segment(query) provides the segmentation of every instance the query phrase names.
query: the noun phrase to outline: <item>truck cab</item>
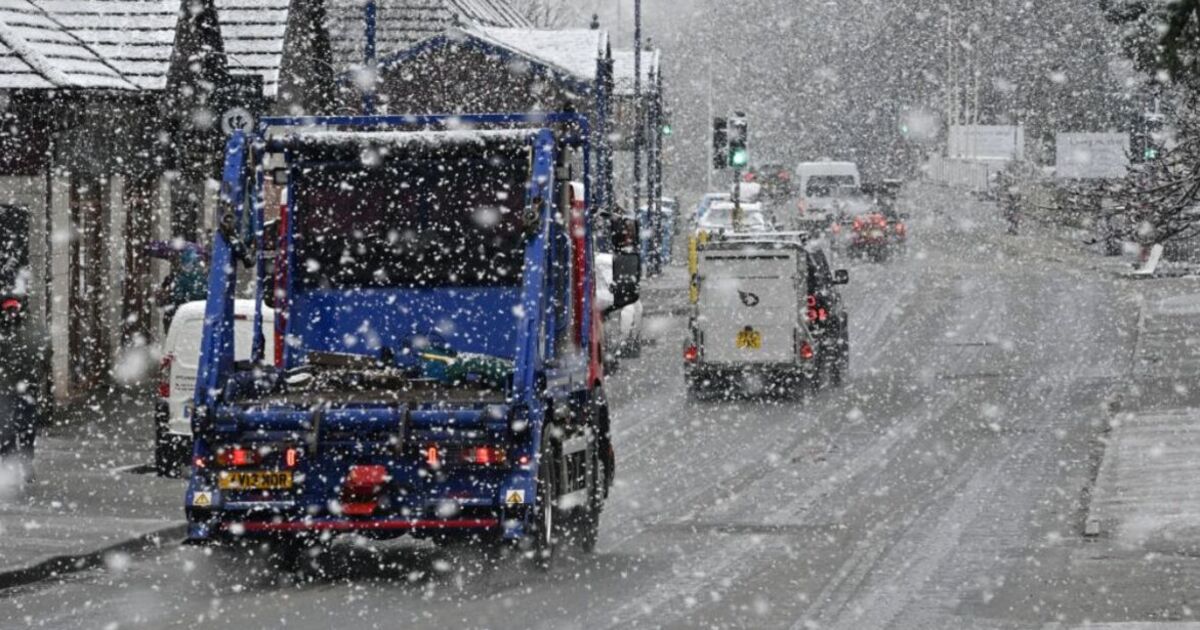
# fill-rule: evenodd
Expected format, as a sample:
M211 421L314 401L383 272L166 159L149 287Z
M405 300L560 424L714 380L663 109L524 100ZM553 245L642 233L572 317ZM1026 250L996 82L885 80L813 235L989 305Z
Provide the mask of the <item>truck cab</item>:
M492 544L516 542L544 567L560 541L571 537L589 550L595 545L599 516L616 468L604 382L591 233L599 219L588 119L576 114L435 117L382 116L264 120L254 136L235 135L229 142L223 189L225 215L214 239L206 323L194 400L192 473L185 501L191 543L271 540L290 552L345 531L373 537L411 536ZM250 362L234 362L232 265L256 266L259 304ZM267 238L275 238L275 340L265 339L261 315ZM265 233L262 185L268 179L287 188L277 235ZM638 277L617 274L616 306L636 301ZM264 359L267 342L279 348L273 363ZM618 270L638 269L624 260Z

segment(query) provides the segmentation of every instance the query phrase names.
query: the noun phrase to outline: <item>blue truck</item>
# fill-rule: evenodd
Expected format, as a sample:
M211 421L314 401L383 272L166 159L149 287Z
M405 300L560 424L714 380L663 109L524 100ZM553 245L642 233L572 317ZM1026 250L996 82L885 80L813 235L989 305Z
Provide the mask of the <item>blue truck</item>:
M575 112L531 115L306 117L263 119L253 134L234 133L226 147L220 223L213 237L205 328L191 417L194 439L185 505L189 542L197 544L267 542L287 558L343 532L384 539L403 535L484 546L515 545L540 566L548 567L559 542L570 541L593 550L601 511L616 472L601 356L602 314L596 311L593 230L608 217L590 191L604 191L588 118ZM251 270L257 305L250 362L234 360L233 307L240 267ZM636 301L641 267L633 243L617 254L613 310ZM285 190L275 230L267 233L267 188ZM264 338L262 304L265 292L274 291L275 339ZM277 344L274 362L263 360L267 343Z

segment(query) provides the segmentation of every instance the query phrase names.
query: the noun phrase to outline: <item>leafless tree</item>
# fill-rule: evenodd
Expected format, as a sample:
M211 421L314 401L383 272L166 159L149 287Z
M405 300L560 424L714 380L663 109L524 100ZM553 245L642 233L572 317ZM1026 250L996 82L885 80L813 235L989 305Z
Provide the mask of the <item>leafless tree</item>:
M528 19L530 23L539 28L563 28L574 16L574 12L565 0L512 0L511 4L515 10Z

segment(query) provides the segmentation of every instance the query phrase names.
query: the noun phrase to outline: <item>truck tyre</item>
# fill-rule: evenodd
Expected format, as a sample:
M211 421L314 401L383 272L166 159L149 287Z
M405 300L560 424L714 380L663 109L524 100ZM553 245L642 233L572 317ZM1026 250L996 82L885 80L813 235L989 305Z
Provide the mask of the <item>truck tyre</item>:
M547 572L552 568L557 544L557 536L559 525L556 505L558 496L557 451L550 436L551 427L547 425L543 430L542 442L539 453L535 513L530 532L531 540L532 561L535 567Z
M592 481L589 491L588 504L581 509L576 519L576 536L581 549L585 553L589 554L594 553L598 539L600 520L607 488L607 468L605 464L603 455L600 451L600 441L596 440L591 449L590 461L593 472Z

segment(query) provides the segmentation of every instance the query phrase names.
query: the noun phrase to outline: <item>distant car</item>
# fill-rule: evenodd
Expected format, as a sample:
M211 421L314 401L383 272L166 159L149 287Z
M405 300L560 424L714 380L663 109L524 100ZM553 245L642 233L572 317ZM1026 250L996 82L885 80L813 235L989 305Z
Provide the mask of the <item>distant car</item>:
M32 462L38 426L47 422L52 409L49 337L42 317L30 311L28 293L31 277L28 252L29 214L25 208L13 206L0 206L0 350L0 459L16 462L23 474Z
M621 358L635 358L639 357L643 340L642 335L643 303L638 301L606 316L604 330L605 356L609 368L616 368ZM613 280L613 257L611 253L596 253L595 258L597 273L597 304L602 312L608 311L613 302L611 287Z
M761 205L752 203L742 204L742 217L740 226L734 226L734 203L722 201L713 204L696 225L696 233L741 232L761 233L774 231L774 227L766 215Z
M175 476L190 457L192 440L190 406L195 390L206 304L203 300L184 304L177 310L163 343L158 394L155 410L155 469L160 476ZM234 346L236 361L250 361L253 341L254 300L235 300ZM275 358L274 311L263 306L264 356L266 362L273 363Z
M694 223L698 223L704 215L715 203L725 201L730 201L732 197L730 193L724 192L711 192L705 194L697 205L692 220Z

